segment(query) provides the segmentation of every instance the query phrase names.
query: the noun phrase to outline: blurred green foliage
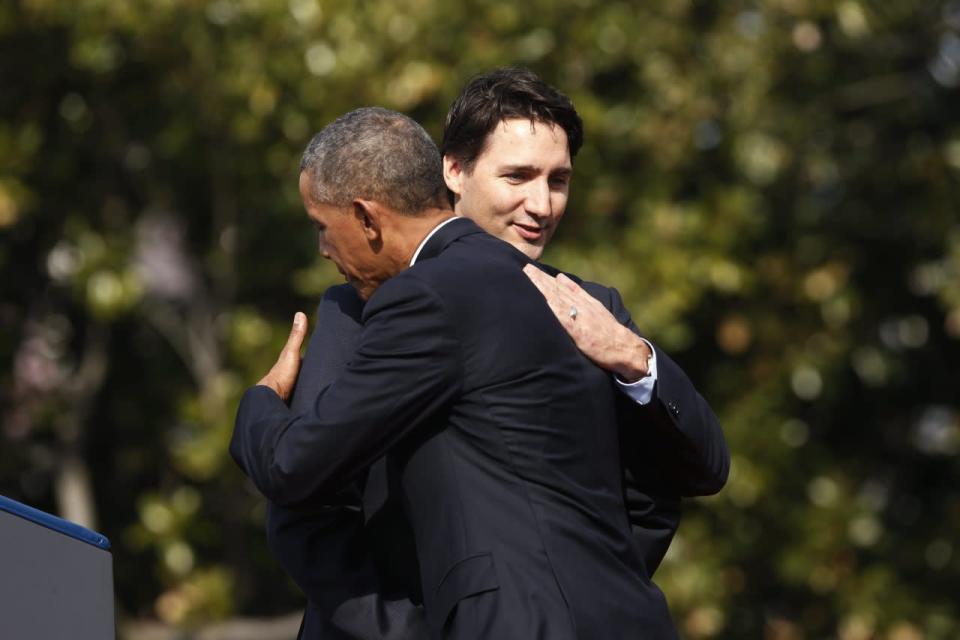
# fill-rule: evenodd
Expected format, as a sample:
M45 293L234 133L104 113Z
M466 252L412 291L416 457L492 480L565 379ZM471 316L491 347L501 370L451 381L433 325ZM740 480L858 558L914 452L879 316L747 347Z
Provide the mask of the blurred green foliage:
M621 289L641 328L682 362L721 416L735 458L729 486L717 497L692 504L658 578L685 638L956 638L960 632L955 590L960 580L960 392L960 119L960 3L928 0L761 0L641 2L433 0L194 0L16 0L0 4L0 348L3 406L0 493L71 515L70 486L89 487L95 509L87 520L113 539L121 613L188 625L235 614L270 615L303 605L265 550L262 502L225 452L238 395L267 369L284 338L293 310L310 310L337 273L320 261L297 195L298 156L313 132L350 108L375 103L407 112L439 137L446 108L469 76L502 64L525 63L574 98L587 131L568 214L546 261Z

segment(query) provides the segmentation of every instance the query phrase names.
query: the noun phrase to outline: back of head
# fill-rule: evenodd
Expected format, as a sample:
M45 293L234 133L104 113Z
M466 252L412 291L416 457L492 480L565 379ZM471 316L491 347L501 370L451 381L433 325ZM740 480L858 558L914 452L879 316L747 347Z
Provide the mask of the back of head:
M495 70L475 77L466 85L449 110L446 121L441 148L442 155L457 158L469 171L483 150L487 137L501 121L512 119L524 119L558 126L566 132L571 159L575 156L583 141L582 122L570 99L543 81L530 70L518 67L508 67Z
M311 183L311 195L315 202L345 207L356 198L378 201L403 214L414 215L432 208L446 207L446 191L442 175L442 160L436 146L426 131L417 123L405 115L379 107L365 107L348 112L327 126L310 141L302 157L300 171L308 173Z

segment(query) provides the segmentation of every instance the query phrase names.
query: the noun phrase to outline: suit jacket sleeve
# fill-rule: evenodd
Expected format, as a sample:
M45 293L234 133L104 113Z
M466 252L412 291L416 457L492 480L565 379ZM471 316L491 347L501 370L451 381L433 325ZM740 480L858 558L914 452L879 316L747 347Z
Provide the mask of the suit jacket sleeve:
M266 497L278 505L292 505L318 495L328 495L339 489L409 433L446 408L459 389L462 376L459 343L439 297L409 271L383 284L367 304L358 349L341 377L321 392L307 414L295 416L273 391L263 385L250 388L241 399L230 448L232 456Z
M730 460L729 453L719 421L706 401L697 391L683 370L661 349L655 346L657 354L658 376L653 397L648 405L641 406L629 400L623 403L622 416L628 429L650 432L642 434L643 442L635 442L639 446L655 450L657 454L653 460L638 460L639 452L626 451L625 463L629 472L640 464L654 464L655 478L646 478L662 489L665 495L672 493L681 496L713 495L723 487L728 476ZM610 309L617 319L637 334L641 335L615 289L611 289ZM642 475L650 475L649 467Z
M304 638L376 638L380 640L397 640L423 637L425 624L421 608L414 604L407 581L390 580L377 554L391 552L399 537L389 523L382 523L384 508L376 514L378 521L370 522L363 497L364 483L356 480L334 494L293 506L268 503L267 536L269 547L285 571L309 598L303 629ZM315 314L317 319L290 404L291 412L299 414L309 409L320 390L342 374L356 347L361 328L360 321L363 304L352 287L344 285L330 288L324 295Z
M359 483L355 482L347 485L335 495L294 507L286 507L269 503L266 527L268 545L282 567L317 607L327 612L347 598L376 589L375 574L364 545L364 517ZM352 353L359 330L361 303L354 303L355 294L340 287L333 287L325 294L317 308L317 320L290 403L291 411L297 413L310 406L319 391L344 370L347 353Z

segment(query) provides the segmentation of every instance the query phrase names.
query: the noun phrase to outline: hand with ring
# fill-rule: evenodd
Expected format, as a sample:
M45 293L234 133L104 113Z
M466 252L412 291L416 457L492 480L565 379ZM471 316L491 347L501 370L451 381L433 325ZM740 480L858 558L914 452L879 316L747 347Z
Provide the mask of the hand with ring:
M560 274L554 278L532 264L526 264L524 272L541 293L557 319L571 337L579 350L587 357L602 368L617 374L624 381L633 382L647 375L649 371L648 359L651 353L649 345L641 338L617 320L602 304L566 275Z

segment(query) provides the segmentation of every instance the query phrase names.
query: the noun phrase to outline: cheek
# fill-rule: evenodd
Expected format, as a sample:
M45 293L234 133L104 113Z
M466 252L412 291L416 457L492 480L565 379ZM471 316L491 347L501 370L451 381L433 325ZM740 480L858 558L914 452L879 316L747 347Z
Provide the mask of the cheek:
M555 192L553 196L553 205L555 211L560 211L560 214L562 217L562 213L566 206L568 201L568 193L560 192Z
M491 217L506 220L516 211L522 208L524 200L523 193L519 190L506 186L489 194L488 205Z

